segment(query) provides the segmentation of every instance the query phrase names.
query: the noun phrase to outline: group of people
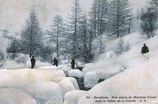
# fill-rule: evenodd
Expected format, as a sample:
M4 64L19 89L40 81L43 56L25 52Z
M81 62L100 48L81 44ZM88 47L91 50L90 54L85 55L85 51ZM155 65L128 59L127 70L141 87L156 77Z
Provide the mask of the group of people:
M149 51L149 49L146 45L145 43L141 50L141 53L144 54L148 53ZM53 66L59 67L58 66L58 61L55 57L53 60L51 58L51 64L53 64ZM31 61L31 68L33 69L35 66L36 61L34 57L35 56L32 56ZM75 63L76 65L75 60L76 59L72 59L71 64L71 69L75 69ZM53 62L54 62L55 63L53 63Z
M34 69L36 61L34 57L33 55L30 61L31 61L31 69ZM51 59L51 64L54 64L52 65L58 67L58 61L55 57L54 59ZM71 64L71 68L74 69L75 69L75 63L76 65L75 60L76 59L72 59Z

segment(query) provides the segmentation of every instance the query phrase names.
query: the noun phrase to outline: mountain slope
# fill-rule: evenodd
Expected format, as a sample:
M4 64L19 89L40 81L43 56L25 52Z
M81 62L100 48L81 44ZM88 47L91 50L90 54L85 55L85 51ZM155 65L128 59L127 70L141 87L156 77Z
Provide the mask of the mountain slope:
M123 63L126 68L123 72L121 72L114 76L100 83L95 86L85 94L85 92L84 92L84 96L78 98L75 96L71 96L75 99L76 103L72 103L75 104L78 102L78 104L96 104L95 100L92 98L87 100L86 96L94 97L95 96L103 96L103 97L107 96L109 97L114 96L118 97L123 96L129 97L130 96L145 96L143 97L151 96L155 97L158 96L158 66L158 36L153 37L155 38L147 39L143 38L139 33L134 33L128 35L124 37L123 38L124 43L128 44L129 46L129 50L125 52L124 52L120 55L114 55L114 57L110 57L110 58L106 56L107 54L110 50L113 51L112 49L115 45L115 40L110 40L114 43L112 45L109 41L109 44L111 44L111 46L107 47L109 51L105 52L104 54L100 56L98 60L94 63L91 63L91 67L85 67L85 69L83 69L85 73L90 72L96 72L96 73L101 70L103 72L105 72L102 76L110 75L113 69L113 72L119 72L119 63ZM142 102L141 104L152 104L150 103L156 99L154 98L149 98L147 99L133 99L131 100L136 100L138 102L132 102L132 104L140 104L139 100L146 100L146 102ZM141 54L141 49L144 43L146 43L149 48L150 52L144 55ZM70 94L72 92L68 92L65 97L70 98ZM124 102L120 103L119 101L119 104L131 104L131 102ZM66 103L64 104L68 104L72 102L71 100L67 99ZM81 94L76 91L79 95L76 96L81 96L83 93ZM109 104L109 102L105 103L106 102L102 103L100 104ZM100 74L97 75L100 77ZM113 104L117 104L116 102ZM75 93L74 90L73 93Z

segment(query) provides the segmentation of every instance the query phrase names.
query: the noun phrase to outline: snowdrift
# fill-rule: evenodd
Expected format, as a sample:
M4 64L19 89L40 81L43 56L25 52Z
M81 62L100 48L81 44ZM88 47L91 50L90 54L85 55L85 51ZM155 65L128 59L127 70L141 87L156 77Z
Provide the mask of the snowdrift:
M129 45L129 50L124 52L120 55L115 55L112 47L116 47L111 45L107 48L107 52L99 56L97 60L93 63L87 64L83 70L85 72L83 73L94 72L97 74L99 78L108 78L108 79L98 84L88 91L83 93L81 92L74 92L73 90L74 96L71 96L70 92L66 94L65 98L67 98L65 102L67 103L65 104L95 104L97 103L93 99L89 99L87 100L86 96L92 96L90 97L99 96L151 96L158 96L158 81L157 77L158 73L157 67L158 69L158 40L158 35L153 38L147 40L147 39L140 37L142 36L138 33L134 33L123 37L123 42ZM146 43L149 48L150 52L144 55L141 54L141 49L144 43ZM142 104L151 104L152 101L157 103L157 99L148 99L147 102L141 103ZM128 102L124 103L118 103L121 104L132 104ZM105 103L106 102L99 103L102 104L109 104L109 102ZM139 104L139 102L135 102L137 103L131 103L134 104ZM111 104L118 104L115 102ZM115 39L114 41L114 45L115 43ZM75 103L71 103L74 102L75 100Z
M11 88L6 88L4 89L0 89L0 104L36 104L36 101L34 99L24 92L20 90Z
M144 62L141 64L137 63L140 65L136 68L133 68L129 69L126 71L107 80L97 85L90 90L87 94L87 95L94 96L158 96L158 85L157 76L158 72L157 67L158 63L157 65L158 60L157 58L153 58L149 60ZM97 104L94 102L94 98L93 100L88 100L84 97L79 100L78 104ZM145 104L150 104L149 101ZM139 104L137 103L131 103L134 104ZM151 61L154 60L155 60L155 62ZM144 58L143 56L142 58ZM126 104L128 104L127 102ZM131 104L130 102L129 104Z
M0 82L0 91L4 89L9 88L20 90L21 92L26 94L26 95L30 96L30 98L34 100L39 104L55 104L53 103L59 104L63 104L63 100L65 93L69 92L67 91L77 90L79 89L78 85L75 79L73 78L66 78L64 72L61 70L57 70L51 66L50 67L48 66L49 67L45 67L38 69L26 69L12 70L8 70L4 69L0 70L0 77L1 75ZM11 96L10 99L15 99L10 95ZM19 97L22 99L23 99L23 97ZM8 102L10 101L8 98ZM17 103L15 104L19 104L21 103ZM35 103L31 103L29 104L33 104ZM14 102L13 104L16 102L12 101ZM8 94L7 96L9 96ZM22 102L21 104L23 104Z

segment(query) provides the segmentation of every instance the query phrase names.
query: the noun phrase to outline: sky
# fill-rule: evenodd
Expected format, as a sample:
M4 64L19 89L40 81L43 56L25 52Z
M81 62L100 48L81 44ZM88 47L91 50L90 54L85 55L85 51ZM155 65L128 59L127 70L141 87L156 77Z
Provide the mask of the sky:
M63 18L68 18L68 14L72 13L71 12L71 8L72 2L74 0L0 0L0 30L6 29L12 32L20 32L20 31L25 25L25 21L28 17L30 12L33 7L35 8L37 15L38 13L38 18L41 24L41 26L43 29L47 29L51 23L53 19L53 15L54 17L57 13L58 14L63 16ZM130 2L134 11L136 11L138 10L145 5L146 1L145 3L146 0L130 0ZM80 0L81 7L83 12L87 14L90 9L91 5L93 1L94 0Z

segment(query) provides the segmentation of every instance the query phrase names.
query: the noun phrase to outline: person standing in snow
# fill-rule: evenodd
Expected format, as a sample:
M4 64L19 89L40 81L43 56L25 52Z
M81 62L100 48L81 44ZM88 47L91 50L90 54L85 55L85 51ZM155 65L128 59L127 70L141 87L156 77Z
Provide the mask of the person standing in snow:
M53 67L54 65L58 67L58 61L55 57L53 61L52 59L53 62L54 60Z
M144 46L142 48L141 53L144 54L149 52L149 49L146 45L145 43Z
M75 67L75 61L76 60L72 59L71 64L71 69L74 69Z
M31 69L33 69L35 67L35 63L36 61L34 57L35 56L32 56L31 61Z

